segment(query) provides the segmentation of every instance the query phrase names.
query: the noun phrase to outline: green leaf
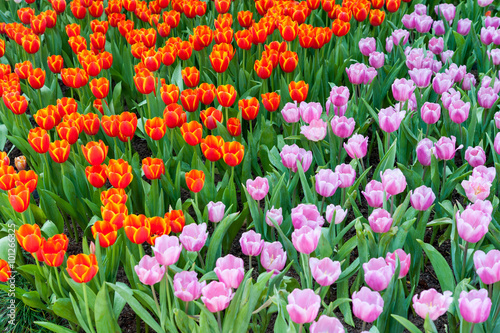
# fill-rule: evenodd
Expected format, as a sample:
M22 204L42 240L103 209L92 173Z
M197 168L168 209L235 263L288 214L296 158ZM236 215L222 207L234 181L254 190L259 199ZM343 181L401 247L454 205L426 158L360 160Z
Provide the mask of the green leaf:
M306 201L306 203L314 204L316 200L315 199L308 182L307 182L304 171L300 162L297 162L297 171L299 175L301 182L304 194L304 197Z
M96 301L94 308L94 313L96 325L96 329L97 333L121 332L120 328L118 327L116 318L115 318L109 297L108 290L106 285L104 285L97 294Z
M38 309L47 310L47 307L43 303L40 298L38 291L32 291L25 293L22 297L23 302L27 305L33 308Z
M229 228L238 215L238 213L234 213L229 215L222 221L218 224L216 229L211 238L207 253L206 260L206 270L209 271L214 269L217 252L219 249L226 233Z
M395 319L402 325L411 333L422 333L418 328L417 326L416 326L411 322L407 319L403 317L394 314L390 315Z
M46 322L35 321L34 323L47 329L48 329L53 332L58 333L73 333L75 332L71 330L66 328L52 323Z
M69 298L58 298L54 304L52 305L52 309L56 315L74 323L78 324L78 321L75 315L71 301Z
M434 269L438 279L441 287L443 291L447 290L450 291L454 291L456 286L455 278L448 264L444 258L432 245L425 243L421 240L416 240L422 247L429 258Z
M394 166L395 159L397 147L397 138L393 143L376 168L374 172L374 174L373 178L375 178L375 176L378 180L380 176L380 172L382 172L386 170L387 169L392 169Z

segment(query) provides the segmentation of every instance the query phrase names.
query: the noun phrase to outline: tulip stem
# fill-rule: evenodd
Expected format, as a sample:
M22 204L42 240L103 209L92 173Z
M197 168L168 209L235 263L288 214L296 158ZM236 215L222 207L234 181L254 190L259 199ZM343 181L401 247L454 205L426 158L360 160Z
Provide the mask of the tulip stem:
M34 257L36 264L38 268L39 272L41 275L41 277L44 277L44 275L40 265L39 262L38 258L36 253L34 253L33 257Z
M365 331L366 326L366 322L364 320L363 322L361 331Z
M198 258L200 261L200 263L203 269L205 268L205 265L202 257L201 256L200 252L198 250Z
M127 143L128 141L128 146L129 160L131 164L132 162L132 151L131 138L128 138Z
M169 281L168 266L165 266L166 282L166 290L169 313L170 319L172 323L174 322L173 319L173 312L170 293L169 288Z
M303 325L302 322L299 326L299 333L302 333L303 329Z
M199 207L198 202L198 195L196 191L194 195L195 197L195 204L197 208Z
M89 329L92 331L90 332L95 332L94 329L90 315L90 313L88 303L87 288L87 284L85 283L82 284L83 289L84 299L86 311L87 319L88 319Z
M136 244L138 245L139 253L139 258L140 260L143 256L144 258L144 250L142 246L142 244Z
M250 254L249 259L249 270L253 269L252 268L252 257Z
M472 323L469 333L473 333L475 325L475 323Z
M325 201L325 197L323 196L321 203L321 208L320 213L322 216L324 207Z
M154 288L154 285L151 285L151 288L154 300L157 308L159 318L160 317L162 317L161 311L160 308L156 294L156 292Z
M446 160L443 160L443 176L442 174L443 180L441 189L440 197L442 200L442 194L443 196L444 189L446 178Z
M461 276L463 279L465 275L466 264L467 262L467 254L469 246L469 242L466 241L465 243L464 254L462 267Z
M222 333L222 329L221 320L220 311L218 311L217 314L217 319L220 333L221 331Z
M391 206L390 211L391 217L393 213L394 201L394 196L391 196Z
M211 163L211 167L213 168L211 168L212 180L215 186L215 162L212 161Z
M59 275L56 267L54 267L54 271L55 271L56 278L58 285L58 287L62 297L65 297L65 294L63 290Z

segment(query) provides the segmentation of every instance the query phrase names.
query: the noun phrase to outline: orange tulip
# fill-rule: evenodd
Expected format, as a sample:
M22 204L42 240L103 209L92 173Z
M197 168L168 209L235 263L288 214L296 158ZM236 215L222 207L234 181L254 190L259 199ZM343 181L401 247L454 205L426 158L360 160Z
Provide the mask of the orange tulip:
M57 140L49 144L49 153L54 162L59 163L63 163L68 159L71 147L67 140Z
M45 82L45 71L40 68L37 68L32 71L31 72L28 78L28 82L33 89L39 89L43 87Z
M10 278L12 274L11 271L10 266L6 260L0 259L0 282L7 282Z
M264 57L261 60L257 59L255 60L254 69L257 74L258 77L264 80L269 78L271 76L273 67L273 63L270 58Z
M33 34L29 34L31 35L25 35L22 39L22 46L25 51L30 54L32 54L37 53L40 48L40 39L37 35Z
M99 142L91 141L86 144L81 146L83 154L88 163L94 166L102 164L106 158L108 151L109 147L105 145L103 141L99 139Z
M91 23L91 29L93 33L99 33L106 34L108 30L108 22L106 21L92 20ZM119 3L120 9L118 12L122 11L121 10L121 3ZM111 1L107 4L111 5Z
M177 103L180 94L179 89L175 84L170 84L168 85L164 84L166 85L162 85L160 89L161 97L164 103L167 105L174 103Z
M252 32L249 30L240 30L235 33L235 39L238 46L239 47L244 50L250 50L252 45L253 37Z
M87 179L92 186L96 188L100 188L105 185L107 178L107 169L106 165L93 165L95 166L90 166L86 167L85 172Z
M108 95L109 91L109 80L104 77L98 79L96 78L91 81L90 80L89 87L96 99L102 99L106 97Z
M151 49L143 51L141 54L141 60L144 65L149 71L153 72L157 71L160 67L161 63L161 59L162 55L161 52L157 51L153 48L151 48Z
M101 196L100 197L101 201L104 206L109 202L111 202L117 204L125 204L127 200L128 197L124 189L114 188L110 188L109 190L101 192Z
M298 57L297 53L290 51L286 51L280 54L279 60L280 66L281 68L284 72L289 73L294 71L298 64Z
M84 69L76 68L63 68L61 71L61 77L64 84L65 85L71 88L73 88L77 89L82 87L86 85L88 81L89 78L87 73Z
M57 110L61 118L65 116L66 115L70 115L76 112L77 112L78 107L77 102L72 98L64 97L62 98L57 100Z
M92 234L95 240L98 234L99 239L99 243L101 247L106 248L113 245L116 241L117 237L117 230L115 225L108 221L101 221L97 220L91 228Z
M17 12L17 14L19 18L23 24L28 25L30 24L32 18L35 14L33 9L29 7L23 7L25 8L20 8Z
M47 58L47 62L49 69L52 73L60 73L63 67L63 60L62 56L56 55L52 55Z
M320 2L320 0L306 0L306 3L309 9L314 10L318 8L319 8Z
M357 2L352 8L352 13L356 21L361 22L365 20L368 16L371 7L369 2Z
M33 64L29 61L28 60L23 62L17 63L15 64L15 68L14 70L17 75L20 79L28 79L29 76L33 70Z
M66 141L71 145L75 143L78 139L80 131L80 129L77 123L77 122L70 120L66 121L64 120L58 124L56 128L58 134L61 139Z
M212 130L213 130L217 127L217 123L222 123L223 119L223 116L221 111L213 107L209 107L208 109L204 110L200 113L200 118L203 123L207 129Z
M189 112L193 112L197 110L199 106L199 100L198 95L196 89L187 89L182 91L180 97L182 105L185 110Z
M133 178L132 172L132 168L127 162L122 159L115 160L111 159L108 164L107 175L111 185L117 188L125 188L129 185Z
M26 251L30 253L35 253L40 249L42 242L41 230L37 224L32 225L28 224L24 224L16 231L15 235L18 242L21 247Z
M77 36L79 36L81 31L81 28L79 24L73 23L74 24L69 24L65 26L65 30L68 37L69 38Z
M200 145L203 155L209 160L213 162L218 161L222 157L222 153L221 148L224 144L223 138L219 136L209 135L202 139Z
M0 151L0 166L6 165L6 166L10 165L10 158L9 158L7 153L3 151Z
M84 254L70 255L67 260L67 266L66 270L70 276L75 282L80 283L89 283L99 270L96 257L93 253L89 255Z
M158 49L161 55L161 59L162 63L166 66L169 66L173 64L178 54L177 49L174 45L170 44L168 44Z
M262 22L257 23L253 23L251 28L249 29L252 33L252 41L255 45L264 43L268 35L267 30L265 23L265 22L260 21Z
M224 51L220 51L214 50L209 54L209 59L213 69L218 73L222 73L226 71L228 67L231 60L231 59L228 53Z
M350 23L337 19L332 23L332 31L335 36L340 37L344 36L349 32L350 28Z
M350 21L352 17L352 12L350 8L344 7L339 7L336 13L337 19L338 19L345 22L350 22Z
M143 70L135 74L133 79L137 89L141 94L149 94L155 90L155 81L153 76L149 70Z
M215 98L216 90L215 86L213 84L203 83L197 88L198 97L201 102L205 105L208 105L212 103Z
M37 127L33 129L30 129L28 136L28 141L31 147L38 153L43 154L45 153L49 150L50 138L46 130L40 127Z
M113 138L113 137L117 137L119 133L119 119L117 115L112 115L110 116L103 116L101 120L102 127L106 135Z
M239 136L241 133L241 124L239 119L237 118L229 118L227 121L226 126L229 133L231 135L234 137Z
M240 143L236 141L231 141L233 142L225 142L222 148L223 159L226 164L232 167L239 165L241 163L244 156L244 146Z
M46 240L42 240L41 251L45 264L52 267L59 267L63 262L65 253L66 253L68 245L68 237L64 234L57 234L52 237Z
M142 167L144 174L147 178L151 180L156 179L160 179L161 177L165 172L165 168L163 160L159 158L154 158L148 157L142 160Z
M386 1L386 5L387 11L388 11L392 13L397 12L401 4L401 0L388 0Z
M25 156L17 156L19 157L15 157L14 162L15 166L18 171L22 171L26 169L27 165L26 158Z
M369 21L372 26L379 26L384 22L385 16L385 12L381 10L377 9L373 9L375 10L370 10L369 17Z
M258 102L257 98L253 97L251 99L247 99L239 100L238 105L242 113L242 118L246 120L250 121L256 118L258 114L260 106L259 102Z
M237 94L235 89L232 85L228 84L226 85L221 85L217 87L216 93L217 99L220 105L224 107L231 107L234 103L236 99Z
M162 139L166 132L166 125L165 120L159 117L154 117L156 118L148 119L146 120L145 127L146 134L152 139L156 141Z
M293 82L290 82L288 87L289 89L290 97L295 101L298 103L305 101L306 98L308 93L309 85L307 84L303 81L296 82L292 81Z
M253 13L250 11L239 11L237 17L238 21L241 27L246 28L250 27L253 21Z
M14 167L13 167L9 165L3 164L0 167L0 189L5 190L3 191L8 191L14 188L15 187L15 183L18 178L18 176L16 172L15 171Z
M289 42L292 41L297 37L298 33L298 23L288 16L285 17L285 18L281 20L280 24L278 25L279 29L281 35L284 40Z
M380 9L384 6L385 2L385 0L371 0L371 4L374 9Z
M25 96L24 95L20 95L16 93L11 93L5 96L4 97L4 101L6 105L14 114L19 115L23 114L27 111L28 103Z
M189 145L194 146L200 143L202 136L202 126L199 122L195 121L192 121L188 123L183 123L180 130L182 135L184 139Z
M95 113L87 113L82 116L83 131L88 135L91 136L95 135L98 133L100 126L100 121L98 117Z
M156 216L148 219L150 224L150 234L147 240L147 242L151 245L155 245L156 238L157 238L163 235L167 235L169 234L171 230L170 223L167 219L163 217Z
M180 127L184 124L186 123L186 113L182 108L181 106L175 103L167 105L168 106L164 109L163 116L167 127L171 128Z
M195 87L199 84L200 78L200 74L199 70L195 67L189 67L185 68L181 71L183 80L185 85L190 88Z
M141 244L145 242L149 238L150 232L150 225L148 220L145 215L141 215L129 214L125 219L123 224L124 230L129 240L133 243L137 244Z
M127 112L123 112L118 116L118 120L119 132L118 137L122 142L126 142L129 140L131 140L134 135L137 128L138 119L135 113Z
M216 29L214 36L216 44L227 43L229 44L232 43L233 39L234 32L232 28L230 27L225 27L221 29Z
M18 173L15 184L18 186L23 185L28 188L29 192L32 193L36 189L38 181L38 175L32 170L22 170Z
M280 104L281 98L276 92L271 92L269 93L263 94L261 95L263 104L265 109L270 112L273 112L277 110Z
M191 57L193 49L192 46L191 42L187 41L183 41L177 45L178 51L177 56L182 60L187 60Z
M166 222L170 225L171 229L171 232L177 233L182 232L183 229L185 225L185 218L182 210L173 210L169 212L168 211L165 215L165 219L169 222Z
M128 214L128 210L124 203L116 203L110 200L113 199L117 200L117 195L123 202L123 196L119 196L119 192L118 194L108 194L108 200L104 206L101 206L101 215L103 220L107 221L111 223L115 226L117 230L122 228L125 218ZM102 199L102 194L101 197L101 201L104 202ZM110 190L106 191L109 192Z
M194 29L193 33L194 37L193 44L200 50L204 48L209 46L212 42L213 38L213 34L211 29L207 26L203 25L202 26L198 26Z
M158 31L159 35L163 38L165 38L169 36L171 31L171 27L166 23L164 21L163 23L159 23L157 26Z

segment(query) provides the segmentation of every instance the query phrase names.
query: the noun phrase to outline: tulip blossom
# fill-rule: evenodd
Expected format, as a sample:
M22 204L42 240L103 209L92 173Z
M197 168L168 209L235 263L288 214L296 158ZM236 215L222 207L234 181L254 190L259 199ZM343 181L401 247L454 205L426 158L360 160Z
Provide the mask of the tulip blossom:
M476 271L481 280L485 284L493 284L500 281L500 251L494 249L486 253L480 250L476 251L473 258Z
M402 278L407 275L408 272L410 268L411 262L411 254L406 254L402 249L398 249L392 253L388 252L385 259L388 264L392 266L393 270L395 270L397 261L399 258L400 266L400 270L398 278Z
M296 102L294 103L286 103L281 112L281 113L285 122L290 123L295 123L300 121L300 111L298 107Z
M434 193L431 188L422 185L411 192L410 201L413 208L419 211L426 211L433 204L436 197Z
M322 140L326 137L327 131L327 123L324 121L320 119L313 119L308 126L301 126L301 130L300 133L304 135L308 140L317 142Z
M393 220L390 213L385 210L381 208L377 208L372 212L368 218L369 223L372 230L377 233L385 233L389 231L392 225L393 221Z
M272 206L272 208L266 212L266 222L270 227L274 227L273 221L271 220L274 220L279 227L283 221L282 209L281 207L277 209Z
M449 137L451 138L446 137L442 137L436 142L434 146L435 148L434 152L437 158L443 160L450 160L454 158L455 154L456 151L463 148L463 145L461 145L457 148L455 148L456 138L453 136Z
M357 159L362 158L366 155L368 146L368 137L365 137L359 134L356 134L349 138L348 142L343 144L344 148L349 156L354 159Z
M314 120L319 120L323 111L320 103L312 102L311 103L301 102L299 107L300 115L303 121L309 124Z
M239 241L243 254L250 256L259 256L262 251L264 245L264 241L261 237L261 235L252 230L242 233L242 235Z
M456 212L456 223L457 229L459 236L467 242L472 243L476 243L482 239L484 235L488 232L488 226L492 219L491 215L485 213L479 210L475 210L471 207L467 207L463 212Z
M155 240L155 246L152 246L152 250L157 260L161 265L168 266L175 264L178 260L182 250L182 246L179 242L178 238L174 236L162 235Z
M315 293L310 289L306 289L302 290L297 288L292 291L288 296L288 304L286 307L287 311L290 316L290 318L294 323L301 324L313 322L317 316L319 309L321 305L321 301L320 296Z
M197 224L193 223L188 225L183 228L182 232L179 236L179 239L183 246L187 251L193 252L197 252L201 250L205 244L208 236L208 232L206 232L207 227L206 223Z
M403 111L398 111L393 107L389 107L384 109L381 109L378 115L379 123L380 128L387 133L391 133L397 130L400 126L401 122L404 118L407 112Z
M452 101L448 108L450 119L454 122L458 124L460 124L467 120L467 119L469 115L470 108L470 104L471 103L467 102L466 103L461 100L455 100L457 101Z
M232 255L228 255L217 259L216 264L214 271L219 279L219 281L224 283L227 288L237 289L244 277L244 264L243 260Z
M366 200L369 206L375 208L380 208L383 206L384 196L384 187L382 183L375 180L371 180L366 186L364 191L362 193ZM386 201L389 197L389 194L386 193Z
M492 303L491 299L488 296L488 291L485 289L479 289L481 290L461 291L459 301L458 299L460 313L464 320L473 324L485 322L488 318L490 314Z
M339 205L335 206L334 204L331 204L326 207L326 220L330 223L339 224L344 220L347 215L347 209L343 210L341 206ZM333 217L335 213L335 218L333 221Z
M174 291L174 295L180 299L185 302L189 302L198 299L201 295L201 291L206 285L206 280L200 283L197 278L197 273L194 271L182 271L175 274L173 281Z
M267 272L274 271L281 271L285 267L287 258L287 253L283 250L283 246L280 242L276 242L270 243L265 242L261 253L260 260L261 264Z
M350 136L351 136L355 127L355 122L353 118L347 118L344 116L338 117L340 116L335 115L332 119L330 124L333 132L335 135L341 138L346 138Z
M468 199L472 202L476 202L476 200L485 200L489 196L492 183L486 179L480 176L471 175L468 180L464 180L461 184L464 189L466 195Z
M475 168L475 167L483 165L486 161L486 155L484 151L481 146L478 146L474 147L468 147L465 153L465 158L470 165Z
M385 192L393 196L403 192L407 186L406 179L401 170L397 169L386 169L383 174L381 171L382 186L383 185Z
M165 273L165 266L160 266L160 264L155 257L151 257L146 255L141 258L138 264L134 268L135 271L141 283L151 286L161 281Z
M429 318L434 321L444 314L448 311L449 307L453 301L453 293L450 291L444 291L442 294L438 292L433 288L423 291L418 295L414 295L412 299L413 303L413 307L415 311L421 318L425 319L429 314Z
M315 281L322 286L328 286L333 284L337 280L341 273L341 266L339 261L333 261L329 258L324 258L320 260L316 258L309 258L309 264L312 275Z
M384 300L377 291L371 291L368 287L363 287L358 291L353 293L352 298L353 314L358 318L366 322L370 323L376 320L382 312L384 307Z
M410 98L416 87L413 81L403 78L401 79L396 79L392 85L392 89L393 95L396 100L400 102L405 102Z
M422 107L421 110L421 117L423 121L427 124L434 124L439 120L441 112L441 108L439 104L435 103L425 102Z
M341 181L339 178L339 174L329 169L321 169L315 176L316 181L315 186L316 192L320 195L324 197L329 197L333 195L338 187L341 185Z
M310 328L309 329L311 333L326 333L324 332L333 333L344 333L345 331L344 327L338 319L334 317L329 317L325 315L321 315L319 319L311 324Z
M333 87L331 90L329 99L333 105L339 107L347 104L350 94L348 88L344 86L341 86L337 87Z
M308 170L312 162L312 152L298 147L296 144L290 145L292 146L286 145L284 146L280 154L282 161L283 165L287 168L291 169L292 172L297 172L298 168L297 166L297 162L300 162L305 173Z
M371 258L368 262L363 264L364 275L365 277L365 281L369 287L376 291L381 291L387 288L393 275L394 271L394 267L386 262L385 258L379 257L381 258Z
M269 190L269 184L267 178L258 177L254 180L248 179L246 183L246 187L248 192L253 199L257 201L259 201L265 198Z
M321 235L321 227L312 228L306 225L300 228L295 230L292 234L292 242L296 250L301 253L309 254L315 251L318 245L319 239Z
M221 311L227 308L232 299L234 295L231 289L221 282L213 281L202 288L201 291L202 294L201 299L209 311L213 313Z

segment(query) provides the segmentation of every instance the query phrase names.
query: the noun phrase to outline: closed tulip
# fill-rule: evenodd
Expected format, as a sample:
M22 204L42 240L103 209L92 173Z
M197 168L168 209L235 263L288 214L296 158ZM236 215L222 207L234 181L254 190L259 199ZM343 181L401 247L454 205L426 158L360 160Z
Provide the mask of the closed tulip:
M283 221L282 208L274 208L274 206L272 206L272 208L267 211L266 214L266 222L270 227L274 227L274 224L272 220L274 220L274 221L278 226L282 224Z
M484 151L480 146L475 146L477 147L468 147L465 153L465 158L468 163L473 167L475 167L483 165L486 161L486 155Z
M341 206L339 205L335 206L334 204L331 204L327 206L326 211L326 220L330 223L339 224L344 220L347 215L347 209L343 210ZM335 220L333 220L334 212L335 214Z
M321 235L321 228L317 227L314 229L306 225L299 228L301 229L296 229L292 234L292 242L296 250L301 253L309 254L315 251L318 245L319 239Z
M333 261L327 257L320 260L316 258L309 258L309 264L312 275L315 281L322 286L328 286L333 284L337 280L341 273L341 266L339 261Z
M182 271L175 274L173 281L174 291L174 295L180 299L185 302L189 302L200 298L202 289L206 286L206 280L200 283L197 278L197 273L193 271Z
M160 282L163 278L165 274L166 269L164 266L162 267L155 257L151 257L146 255L141 258L138 264L134 268L135 271L139 279L143 284L152 286Z
M88 163L94 166L102 164L105 160L108 152L109 147L104 144L102 140L99 140L99 142L90 141L86 146L82 145L82 152L84 156Z
M488 318L490 314L492 304L491 300L488 296L488 291L485 289L479 289L481 290L461 291L459 301L458 299L460 313L464 320L474 324L481 323L485 322Z
M347 118L344 116L338 117L340 116L335 115L332 119L331 121L331 125L333 133L337 136L341 138L346 138L350 136L351 136L355 126L355 122L353 118Z
M93 237L96 239L99 237L99 242L101 247L106 248L112 245L116 242L117 236L117 230L116 226L112 223L108 221L101 221L97 220L91 228Z
M26 251L30 253L35 253L40 249L42 241L41 230L37 224L32 225L28 224L24 224L16 231L15 235L18 242L21 247Z
M487 253L479 250L474 253L474 264L476 271L481 280L485 284L493 284L500 281L500 251L496 250L491 250Z
M183 246L187 251L193 252L197 252L201 250L205 244L208 236L208 232L206 232L207 227L206 223L196 224L195 222L184 227L181 234L180 233L179 239Z
M257 201L264 199L267 194L269 190L269 186L267 178L258 177L254 180L248 179L246 183L246 187L248 192L253 199Z
M22 213L28 209L30 201L30 193L29 188L22 184L9 190L8 191L8 198L11 205L14 210L19 213Z
M406 187L406 179L401 170L397 169L386 169L381 175L382 183L386 192L391 195L396 195L404 191Z
M190 191L197 193L201 191L204 185L205 179L205 175L203 171L193 169L185 174L185 178L187 186L188 187Z
M68 257L66 270L70 276L75 282L80 283L86 283L90 282L97 273L99 269L96 256L93 254L88 255L84 254L79 254L77 255L72 255Z
M436 197L434 193L431 188L422 185L411 192L410 200L413 208L419 211L426 211L433 204Z
M242 161L244 156L244 146L240 143L236 141L231 141L233 142L225 142L222 148L223 159L226 164L232 167L239 165Z
M200 147L203 154L208 160L213 162L217 161L222 157L222 153L221 149L224 144L224 140L219 136L208 135L200 141Z
M283 249L283 245L279 242L275 242L271 243L265 242L261 253L260 262L264 269L269 272L274 271L275 273L281 271L285 267L287 258L287 253Z
M221 311L227 308L232 299L234 295L231 289L221 282L213 281L201 289L202 295L201 299L209 311L213 313Z
M137 244L141 244L145 242L148 238L150 233L150 225L148 220L145 215L140 214L140 215L131 214L126 216L123 225L124 230L128 238L132 243Z
M174 236L162 235L156 239L155 244L152 248L152 252L153 251L157 260L160 265L169 266L174 264L178 261L182 247L179 243L179 239Z
M309 329L311 333L322 333L326 332L331 333L344 333L345 331L344 327L338 319L334 317L329 317L325 315L321 315L318 321L313 322L310 327Z
M348 155L353 159L362 158L366 155L368 146L367 145L368 141L368 137L363 137L365 136L358 134L356 134L349 138L348 142L343 144L344 147Z
M400 266L400 270L398 278L402 278L407 275L408 272L410 268L411 262L411 254L406 254L402 249L398 249L392 253L388 252L385 259L388 265L389 264L395 271L397 259L398 260L399 258Z
M127 162L122 159L115 160L111 159L108 164L108 168L107 172L108 178L112 186L119 188L126 188L131 182L133 178L132 172L132 168Z
M300 204L291 210L292 223L295 229L299 229L304 226L308 226L313 229L323 226L324 222L324 218L320 214L316 205L310 204Z
M389 231L392 225L393 221L393 220L390 213L384 209L382 208L376 208L370 215L368 219L371 228L374 232L379 233L385 233Z
M178 233L182 231L185 225L185 218L184 214L182 210L170 210L172 211L165 213L165 218L168 222L171 228L171 232Z
M195 146L200 143L202 136L202 126L199 122L195 121L192 121L188 123L183 123L181 127L181 133L183 137L186 142L187 143L192 146Z
M441 137L435 144L435 154L438 159L445 160L450 160L454 158L455 154L455 152L463 147L461 144L458 148L455 148L456 138L453 136L449 137L451 138L445 137Z
M429 166L431 163L431 157L434 151L434 144L430 139L426 138L424 138L417 144L416 151L418 161L424 166Z
M391 133L398 130L400 126L401 122L404 118L407 112L403 111L399 111L393 107L389 107L384 109L381 109L378 115L379 119L379 125L382 130L387 133Z
M433 288L423 291L418 295L414 294L413 299L413 307L415 311L422 319L426 319L427 315L433 322L448 311L449 307L453 301L453 293L450 291L444 291L442 294L438 292Z
M259 256L262 251L264 245L264 241L261 237L261 235L252 230L242 233L242 235L239 241L243 254L250 256Z
M299 324L310 323L314 321L318 314L319 309L321 305L321 300L319 295L315 294L313 290L309 289L301 290L297 288L292 291L288 296L288 304L286 307L292 321Z
M320 195L324 197L329 197L333 195L338 187L342 184L338 174L329 169L321 169L315 176L316 181L315 184L316 192Z
M64 258L68 245L68 237L64 234L57 234L45 240L42 240L41 251L42 256L45 263L49 266L54 267L58 267L62 265Z
M492 219L490 215L478 210L474 210L473 208L467 208L462 212L456 212L456 221L457 229L459 236L467 242L476 243L482 239L484 235L488 232L488 226Z
M289 92L291 99L297 102L298 103L305 101L306 98L308 93L309 87L310 86L303 81L296 82L292 81L293 82L290 82L288 86Z
M237 289L244 277L244 264L243 260L232 255L228 255L217 259L216 264L214 271L219 279L219 281L224 283L227 288Z
M441 108L439 104L435 103L425 102L422 107L421 110L421 117L423 121L427 124L433 124L437 122L439 120L440 116Z
M106 182L107 178L107 169L106 165L96 165L92 166L86 167L85 172L87 179L92 186L96 188L100 188L104 186Z

